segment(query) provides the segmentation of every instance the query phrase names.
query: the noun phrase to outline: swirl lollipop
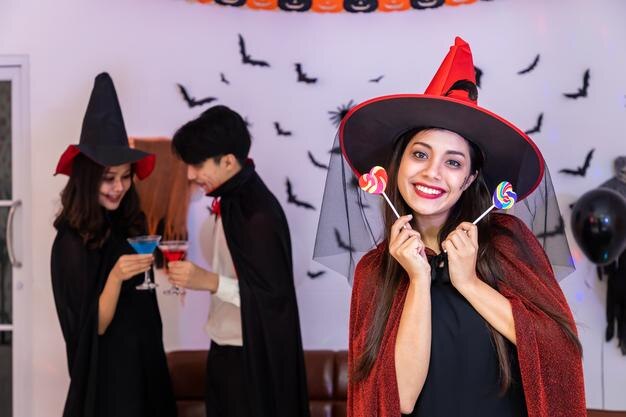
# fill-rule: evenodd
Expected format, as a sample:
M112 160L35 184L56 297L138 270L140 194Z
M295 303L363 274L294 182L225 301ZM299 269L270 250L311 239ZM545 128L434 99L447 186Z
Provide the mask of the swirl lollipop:
M511 208L517 199L517 194L513 190L511 183L504 181L497 185L497 187L492 197L493 205L499 209L507 209Z
M362 190L371 194L379 194L383 196L398 219L400 217L397 211L385 193L385 189L388 181L388 177L384 168L380 166L374 166L369 172L362 175L359 179L359 186Z
M504 181L499 183L495 190L493 194L492 201L492 206L479 216L472 224L476 224L494 208L503 209L510 209L513 205L517 199L517 194L513 190L511 183Z

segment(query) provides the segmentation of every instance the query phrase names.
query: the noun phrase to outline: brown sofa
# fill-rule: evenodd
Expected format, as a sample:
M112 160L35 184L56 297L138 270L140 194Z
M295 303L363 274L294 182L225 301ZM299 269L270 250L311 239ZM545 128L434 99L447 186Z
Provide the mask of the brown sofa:
M311 413L311 417L346 417L347 382L347 351L312 350L305 352L305 361ZM205 417L204 396L207 351L175 351L167 353L167 358L175 396L177 401L179 417Z
M347 381L347 351L311 350L305 352L305 363L307 371L307 378L310 401L311 417L346 417ZM179 417L205 417L204 400L204 391L207 351L174 351L167 354L174 392L177 401ZM588 417L626 417L626 412L617 412L594 410L589 410Z

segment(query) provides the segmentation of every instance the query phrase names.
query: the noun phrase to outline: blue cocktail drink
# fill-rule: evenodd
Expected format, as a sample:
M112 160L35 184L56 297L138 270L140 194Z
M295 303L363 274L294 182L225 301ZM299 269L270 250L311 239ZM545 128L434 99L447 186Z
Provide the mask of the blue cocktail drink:
M141 242L129 242L135 251L139 254L152 254L156 248L158 243L157 241L145 241Z
M156 248L158 244L162 237L158 235L147 235L145 236L140 236L126 239L128 242L138 254L152 254ZM144 276L144 282L136 287L137 289L142 290L147 290L156 288L157 284L151 281L150 280L148 271L145 271Z

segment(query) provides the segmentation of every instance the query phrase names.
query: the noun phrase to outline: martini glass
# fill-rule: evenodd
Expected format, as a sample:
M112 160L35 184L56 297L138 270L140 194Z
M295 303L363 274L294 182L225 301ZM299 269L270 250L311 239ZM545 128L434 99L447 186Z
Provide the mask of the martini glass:
M162 236L156 235L145 235L126 239L128 242L138 254L152 254L156 248ZM148 271L145 271L144 276L144 282L136 287L136 289L141 290L150 290L156 288L158 285L150 280Z
M184 240L172 240L170 241L164 241L160 242L158 246L164 257L166 261L166 270L167 268L167 263L175 261L180 261L185 258L188 247L188 242ZM165 290L163 294L172 295L179 295L184 293L184 289L181 288L173 284L170 288Z

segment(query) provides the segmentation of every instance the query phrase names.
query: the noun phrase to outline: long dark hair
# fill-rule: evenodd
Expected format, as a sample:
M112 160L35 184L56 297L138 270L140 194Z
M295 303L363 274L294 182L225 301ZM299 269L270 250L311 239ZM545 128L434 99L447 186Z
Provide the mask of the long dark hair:
M362 354L357 360L353 375L356 381L365 379L369 374L377 357L395 296L401 281L408 278L402 266L385 250L382 254L380 280L374 317L366 336L365 348ZM448 217L438 234L438 242L441 243L461 222L478 217L491 203L491 197L481 172L484 159L481 150L469 141L470 149L471 173L477 172L476 178L464 192L452 208ZM504 281L504 276L496 258L496 251L492 241L489 237L499 233L507 233L507 229L499 228L488 216L478 223L479 248L476 267L479 277L494 289L498 289L498 280ZM391 155L387 170L389 187L387 189L388 196L401 215L412 214L412 210L402 197L396 185L399 165L406 147L414 135L428 128L416 128L408 131L399 137ZM511 365L507 340L487 323L497 353L500 371L501 392L504 393L512 383ZM567 318L549 306L537 303L537 307L558 323L566 335L582 353L582 347ZM396 220L395 214L386 204L384 214L386 239L388 240L391 227Z
M65 187L61 193L61 208L54 221L55 228L59 229L62 225L66 225L78 232L82 239L84 244L90 248L100 248L110 235L112 222L128 236L142 234L145 221L140 209L139 199L133 182L120 203L119 207L114 212L106 213L106 209L100 205L98 199L100 187L105 168L79 153L74 160L70 177Z

